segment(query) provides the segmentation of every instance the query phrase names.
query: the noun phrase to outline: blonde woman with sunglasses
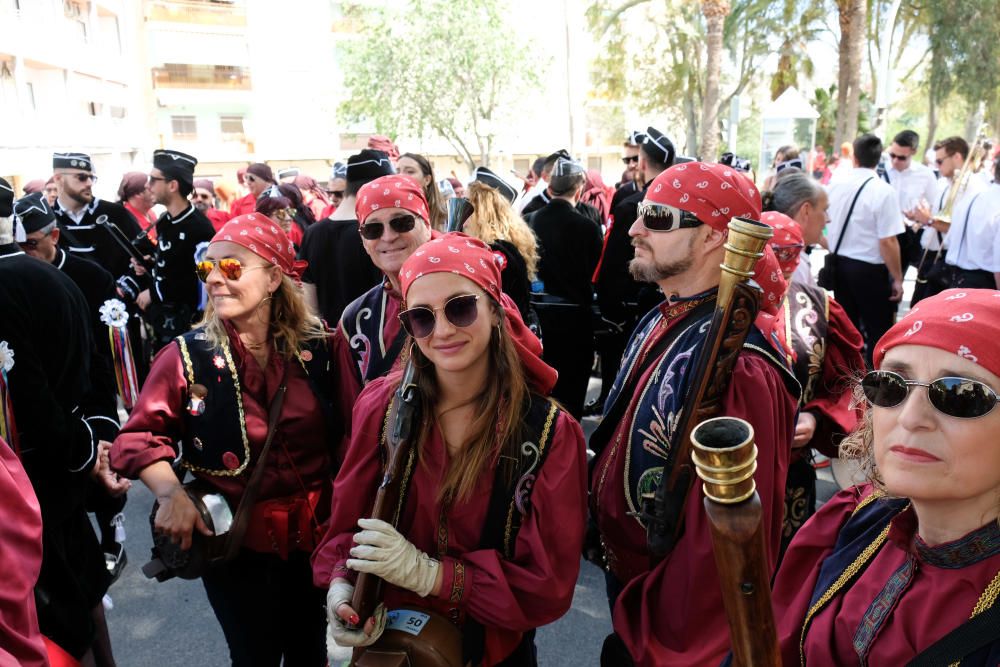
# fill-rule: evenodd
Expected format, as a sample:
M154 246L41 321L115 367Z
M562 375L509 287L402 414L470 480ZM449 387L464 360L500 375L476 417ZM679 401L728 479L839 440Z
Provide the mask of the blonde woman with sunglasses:
M874 367L857 386L865 410L860 427L841 444L841 457L859 458L871 481L835 495L796 535L777 574L773 596L784 665L949 665L998 665L1000 654L996 600L1000 591L1000 455L1000 410L996 407L1000 381L1000 349L995 340L1000 327L1000 293L993 290L952 290L925 299L881 338L874 350Z
M214 237L196 271L206 287L208 302L201 325L164 348L156 358L132 415L112 447L111 464L121 474L142 480L158 499L153 529L188 551L196 534L209 536L213 532L183 487L172 463L224 497L235 515L245 493L256 493L236 558L207 568L201 579L227 640L233 665L325 665L323 591L313 587L309 557L330 507L331 480L342 430L332 405L333 387L328 339L331 334L307 309L297 282L305 263L295 260L293 245L277 223L260 214L246 214L228 222ZM251 484L251 474L263 465L259 481Z

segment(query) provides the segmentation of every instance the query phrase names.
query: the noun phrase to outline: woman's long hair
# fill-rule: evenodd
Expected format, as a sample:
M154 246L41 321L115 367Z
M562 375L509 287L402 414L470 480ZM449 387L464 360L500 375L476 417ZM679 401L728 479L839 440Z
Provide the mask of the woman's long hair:
M279 286L270 299L265 299L257 308L269 308L270 312L269 336L274 339L275 347L288 359L301 349L307 341L325 338L327 333L320 319L311 313L297 284L288 275L283 275ZM211 299L208 299L202 320L197 324L204 327L207 338L214 346L221 347L229 338L222 320L216 313Z
M447 215L443 197L438 188L432 165L423 155L412 153L402 153L399 158L409 158L417 163L424 177L430 176L430 184L421 184L427 202L430 215L430 222L433 228L439 231L444 231Z
M493 328L488 349L489 364L488 375L489 380L477 395L470 397L468 403L474 406L474 417L469 427L469 434L459 453L452 457L438 494L438 501L446 505L469 499L481 475L488 474L499 464L508 484L514 475L520 456L520 446L524 439L525 431L523 422L528 408L530 395L523 367L514 344L504 330L504 311L491 299L492 310L499 315L499 326ZM416 382L423 407L417 447L418 457L429 437L437 419L437 409L440 392L432 363L425 357L416 344L411 344L408 354L416 366Z
M475 210L465 225L466 232L489 244L499 240L507 241L513 244L526 262L529 280L535 280L539 260L538 243L534 233L524 220L514 212L507 200L496 189L475 180L468 188L468 197Z

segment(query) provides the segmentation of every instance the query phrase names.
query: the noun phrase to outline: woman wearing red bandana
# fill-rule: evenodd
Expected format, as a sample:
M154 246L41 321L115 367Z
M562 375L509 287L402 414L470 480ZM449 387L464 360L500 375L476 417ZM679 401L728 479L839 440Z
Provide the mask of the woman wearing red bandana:
M824 505L794 537L776 577L773 596L784 665L1000 665L1000 641L996 632L997 594L1000 589L1000 442L1000 410L996 406L1000 383L1000 349L995 340L1000 327L1000 292L951 289L922 301L882 336L874 350L874 370L863 377L857 392L866 408L860 428L841 444L841 456L860 459L870 483L844 490ZM938 654L933 646L967 623L987 623Z
M587 557L605 567L615 633L605 643L602 665L690 666L719 664L729 647L729 636L700 484L691 485L684 511L684 532L667 558L652 566L644 524L637 512L641 496L655 489L671 470L677 415L688 393L696 357L701 353L719 285L728 222L734 217L760 218L760 197L754 185L739 172L723 164L685 163L669 167L652 181L629 233L636 251L629 270L638 281L655 282L668 297L641 320L627 347L622 366L605 406L606 417L589 442L596 455L590 478L592 529L602 538L588 543ZM791 444L798 389L779 344L770 334L773 321L763 313L735 364L720 414L743 418L752 424L759 453L756 481L763 509L763 531L768 547L768 564L773 568L778 554L786 473ZM762 281L769 284L772 271L762 264Z
M774 329L786 349L789 364L802 388L786 488L786 503L782 542L783 553L794 534L814 512L816 497L816 476L812 464L813 448L828 457L836 457L839 441L855 428L859 417L850 392L850 378L863 371L862 338L840 305L821 288L794 280L804 243L802 227L794 220L779 212L764 212L761 221L775 229L769 245L776 255L781 271L788 283L787 295L783 296Z
M345 622L359 623L350 604L356 572L370 572L386 580L385 608L432 608L459 626L467 641L463 665L535 665L533 630L562 616L570 606L577 577L585 514L586 462L584 439L579 424L546 396L554 385L556 372L540 360L541 345L525 325L512 301L501 290L500 270L493 252L480 240L453 232L423 245L401 267L400 277L405 309L399 316L411 337L407 352L416 366L421 412L417 450L420 461L413 466L397 527L367 518L383 474L378 444L391 398L401 379L399 370L369 383L354 406L354 428L344 463L334 484L336 500L326 536L313 558L316 585L328 586L329 645L366 646L377 641L383 624L365 624L369 633L348 630Z
M330 472L340 458L334 448L341 440L341 426L334 410L329 338L332 334L307 310L297 282L305 263L296 261L292 244L276 223L261 214L247 214L231 220L214 236L198 269L210 298L201 325L164 348L155 359L136 406L111 449L112 467L128 477L142 479L159 500L154 529L188 549L195 531L211 535L170 465L174 460L227 499L235 512L254 468L265 466L241 548L235 559L209 569L202 578L210 602L223 629L234 665L310 665L325 666L323 591L313 587L309 557L330 505ZM269 429L269 418L279 387L287 387L266 461L259 460Z

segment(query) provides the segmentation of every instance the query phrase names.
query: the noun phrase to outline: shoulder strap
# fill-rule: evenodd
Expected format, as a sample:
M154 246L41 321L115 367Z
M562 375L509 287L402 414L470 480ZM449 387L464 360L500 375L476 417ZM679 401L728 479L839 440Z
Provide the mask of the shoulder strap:
M634 369L616 396L615 400L590 438L587 446L596 454L591 461L595 462L620 422L635 392L639 380L653 364L657 362L662 355L686 328L680 323L675 326L649 349L644 360ZM709 299L696 307L684 318L698 318L710 312L715 306L715 299Z
M958 664L961 659L994 642L1000 641L1000 605L995 605L968 620L923 651L907 664L907 667L937 667L941 665Z
M839 249L841 246L846 229L851 218L856 204L859 198L861 193L869 182L876 177L873 176L864 181L855 195L849 208L842 228L838 238L838 241L833 252L834 255L839 254Z
M227 535L223 556L223 560L230 560L237 554L248 526L252 508L255 504L270 448L273 440L286 393L288 365L294 361L290 359L285 361L285 369L280 386L272 399L269 411L269 419L267 435L262 449L248 483L241 498L233 520L231 528Z

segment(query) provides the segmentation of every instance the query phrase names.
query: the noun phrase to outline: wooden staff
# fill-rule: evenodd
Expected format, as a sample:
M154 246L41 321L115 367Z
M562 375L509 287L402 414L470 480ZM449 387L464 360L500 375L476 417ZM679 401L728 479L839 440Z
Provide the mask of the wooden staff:
M692 432L692 457L698 476L703 480L704 506L709 519L714 553L730 632L734 667L780 667L781 663L775 620L771 603L769 576L762 525L762 510L754 479L757 453L752 426L744 420L730 417L718 417L701 422Z

